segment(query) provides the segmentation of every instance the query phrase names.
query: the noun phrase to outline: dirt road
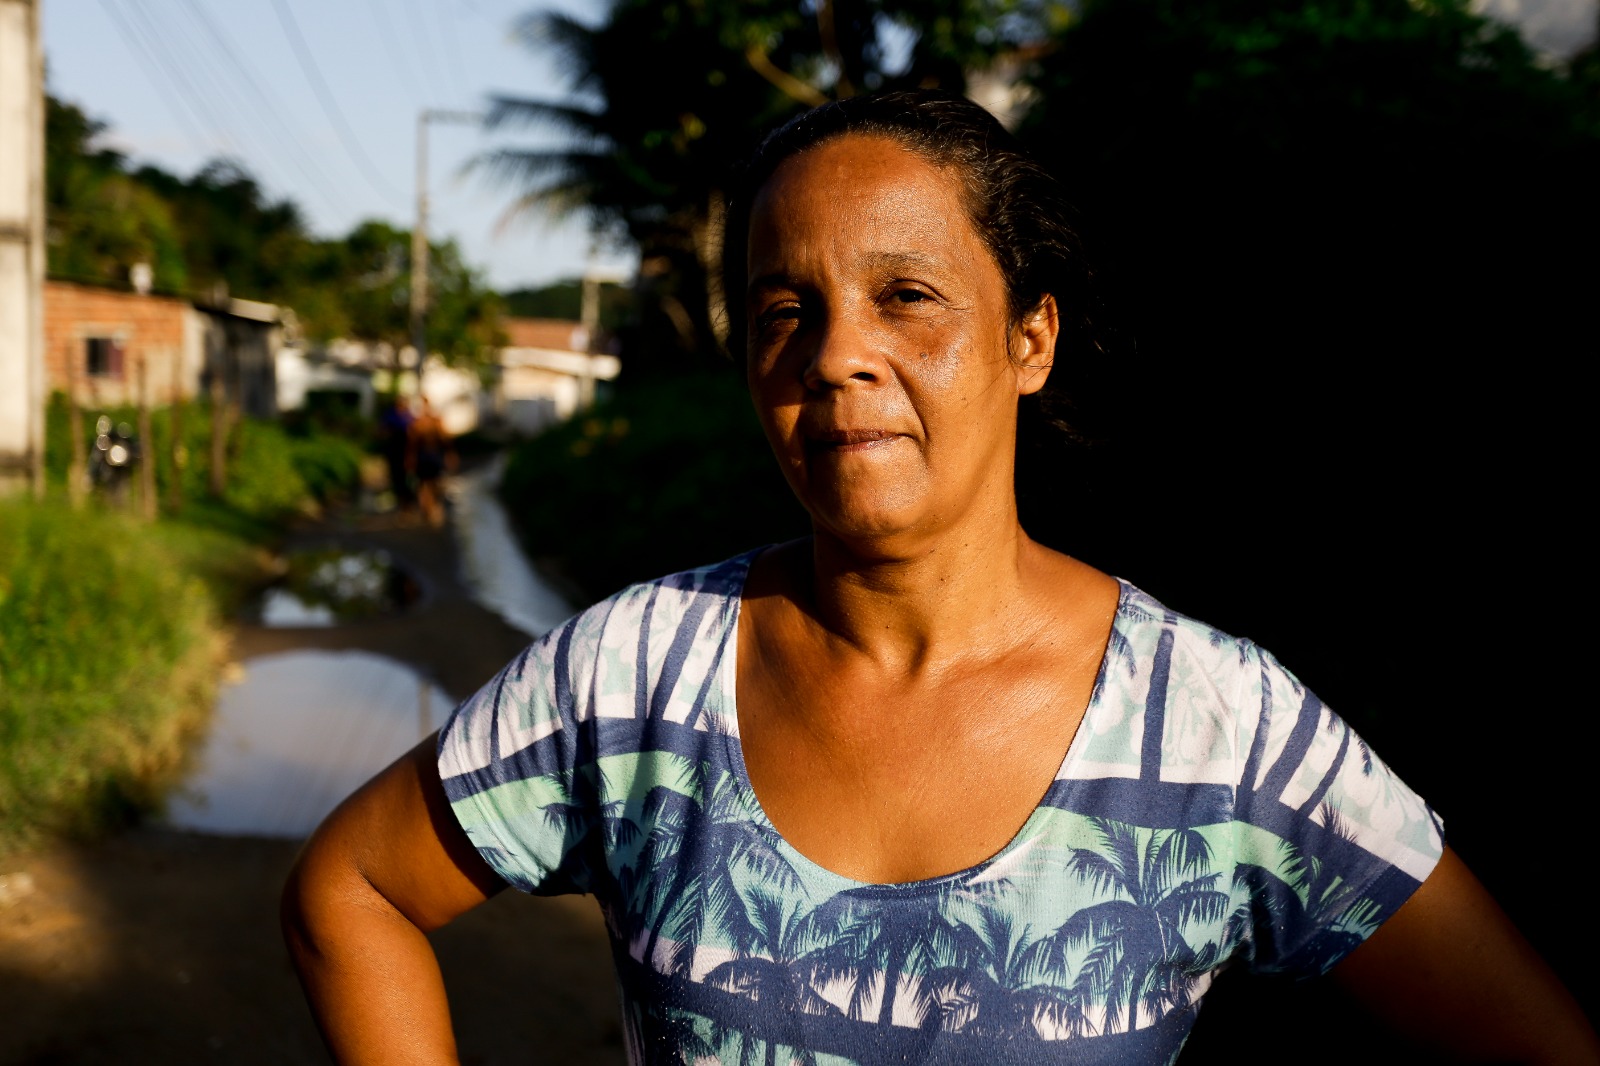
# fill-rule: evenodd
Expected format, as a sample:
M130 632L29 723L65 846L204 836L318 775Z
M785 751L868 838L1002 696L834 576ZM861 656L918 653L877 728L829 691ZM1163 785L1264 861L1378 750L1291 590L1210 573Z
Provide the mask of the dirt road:
M299 846L297 841L216 837L145 827L93 844L56 847L0 866L0 1063L323 1063L328 1061L282 947L276 917L278 890ZM464 1063L540 1063L621 1063L621 1035L604 927L592 898L530 899L509 891L434 936L452 1003ZM353 516L299 532L290 543L385 548L423 581L424 600L404 616L321 630L266 629L241 622L234 629L236 660L293 648L356 649L391 656L423 672L457 700L473 692L521 648L527 638L472 601L459 581L451 536L386 520Z

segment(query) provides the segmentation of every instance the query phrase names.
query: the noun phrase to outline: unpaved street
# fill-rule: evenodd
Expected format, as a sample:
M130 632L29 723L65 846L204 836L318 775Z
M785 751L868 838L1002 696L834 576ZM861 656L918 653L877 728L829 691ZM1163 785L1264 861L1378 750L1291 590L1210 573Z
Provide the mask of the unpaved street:
M318 1063L328 1061L281 945L276 914L278 889L299 845L294 841L206 836L147 826L92 844L63 845L4 863L0 908L0 1063ZM621 1063L621 1035L604 927L592 898L530 899L509 891L434 936L452 1002L464 1063ZM236 660L288 649L356 649L390 656L415 667L457 700L472 692L520 649L527 638L470 599L458 579L451 536L384 519L348 517L297 533L290 543L384 548L422 579L425 599L406 615L321 630L236 626L233 647Z

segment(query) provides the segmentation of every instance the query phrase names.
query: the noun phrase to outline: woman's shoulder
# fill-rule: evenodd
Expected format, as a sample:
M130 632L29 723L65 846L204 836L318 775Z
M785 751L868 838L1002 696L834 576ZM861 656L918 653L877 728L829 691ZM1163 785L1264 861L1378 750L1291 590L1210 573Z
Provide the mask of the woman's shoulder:
M1176 610L1129 581L1118 578L1119 596L1095 687L1082 748L1095 773L1139 778L1158 752L1162 775L1170 779L1229 784L1237 780L1240 749L1247 747L1261 717L1263 691L1282 701L1299 683L1286 673L1268 678L1263 667L1277 664L1257 645Z
M1116 578L1121 592L1107 657L1121 658L1127 665L1152 669L1161 664L1169 672L1175 663L1182 663L1186 670L1199 670L1215 680L1260 672L1263 660L1272 657L1249 638L1238 636L1175 609L1127 579Z
M737 604L752 562L765 548L756 548L720 561L630 584L575 614L542 638L546 641L582 637L613 639L619 633L645 626L653 628L692 613L698 615L714 608L730 609Z
M685 669L705 658L705 651L725 645L737 620L739 601L751 561L763 549L756 549L713 563L631 584L572 615L541 636L505 668L497 682L509 682L515 689L544 694L551 705L566 706L596 701L604 708L633 701L642 687L653 688L665 672L679 682Z
M718 684L737 615L738 599L749 564L760 548L723 561L632 584L571 616L532 643L455 712L441 739L441 773L447 777L485 766L535 745L574 745L573 726L583 723L632 721L639 729L652 722L718 724L723 702ZM606 750L635 750L642 741L626 730L605 737ZM575 748L562 756L565 766L581 761Z

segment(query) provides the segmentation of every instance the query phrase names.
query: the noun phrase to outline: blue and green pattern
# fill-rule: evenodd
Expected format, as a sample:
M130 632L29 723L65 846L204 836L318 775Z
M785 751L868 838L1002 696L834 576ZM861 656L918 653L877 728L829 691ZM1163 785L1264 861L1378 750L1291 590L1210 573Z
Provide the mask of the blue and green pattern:
M457 711L439 740L439 770L456 816L487 862L513 886L538 894L585 892L598 896L612 934L632 1063L816 1064L1168 1062L1177 1056L1214 974L1231 963L1270 973L1321 974L1361 942L1425 879L1443 849L1440 821L1340 720L1262 649L1175 614L1126 583L1088 712L1050 789L1013 841L991 860L954 875L912 884L866 885L814 865L778 835L755 800L741 755L734 699L739 600L752 554L625 590L545 635Z

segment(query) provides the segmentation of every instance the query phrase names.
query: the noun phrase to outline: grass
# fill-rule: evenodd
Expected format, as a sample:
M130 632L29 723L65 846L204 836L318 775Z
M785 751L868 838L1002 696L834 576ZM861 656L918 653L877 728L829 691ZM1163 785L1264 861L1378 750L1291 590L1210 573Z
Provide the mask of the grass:
M47 499L0 498L0 856L53 836L87 836L126 824L157 804L209 716L227 647L223 622L270 573L266 544L280 536L286 522L356 487L362 449L348 440L310 431L296 435L275 424L244 420L230 435L228 480L220 499L209 496L204 458L209 454L209 415L203 406L190 406L182 418L182 463L173 464L171 411L152 411L158 497L165 506L171 477L180 478L180 512L150 523L94 497L75 509L66 503L69 433L66 407L59 395L52 404L47 430ZM84 411L86 445L100 413L136 425L133 411Z
M264 552L248 542L216 530L139 522L122 513L14 498L0 501L0 752L0 853L17 850L47 835L82 836L123 824L155 803L209 712L225 643L216 619L243 587L263 574Z

